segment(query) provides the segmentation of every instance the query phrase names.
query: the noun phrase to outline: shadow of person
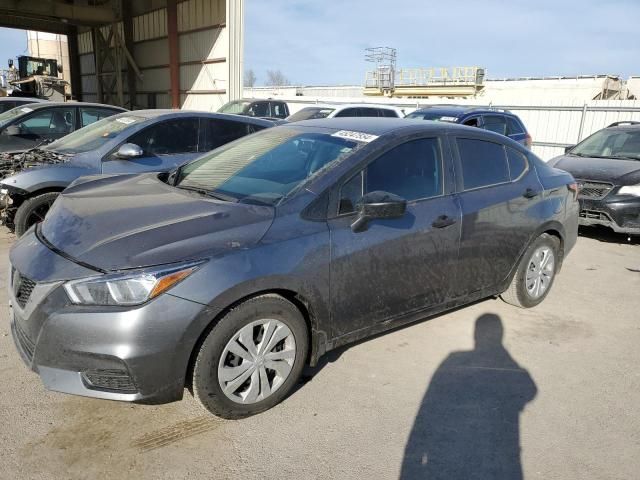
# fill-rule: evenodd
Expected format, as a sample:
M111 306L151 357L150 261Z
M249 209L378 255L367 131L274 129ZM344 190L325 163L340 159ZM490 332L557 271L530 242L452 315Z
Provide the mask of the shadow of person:
M434 374L419 410L406 446L401 474L401 479L493 480L517 480L523 478L520 457L519 428L519 414L536 395L536 385L527 371L518 365L502 344L503 329L500 317L493 314L486 314L477 318L475 326L475 348L470 351L452 352L442 363Z

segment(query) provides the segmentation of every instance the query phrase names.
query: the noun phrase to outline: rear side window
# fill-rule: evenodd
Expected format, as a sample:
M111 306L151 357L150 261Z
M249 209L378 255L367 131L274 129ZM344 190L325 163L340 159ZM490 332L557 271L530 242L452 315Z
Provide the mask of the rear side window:
M521 153L511 148L506 147L507 157L509 166L510 176L511 180L514 181L520 178L528 169L528 163L526 157Z
M358 115L358 109L354 108L347 108L335 114L335 117L357 117Z
M247 114L251 116L262 117L266 117L270 116L269 110L269 106L268 102L258 102L253 104L252 104L248 110Z
M187 119L177 119L164 121L147 128L131 137L128 142L133 143L141 147L147 155L159 155L189 153L198 151L198 139L199 121L196 117Z
M520 123L515 119L511 117L506 117L507 127L507 135L521 134L525 133L523 128Z
M373 108L364 108L364 107L359 109L359 116L362 117L374 117L383 116L379 114L379 109Z
M484 129L498 133L502 135L506 135L506 131L507 127L505 118L502 116L492 115L488 115L483 117L484 123Z
M201 142L200 151L209 151L246 135L262 129L263 127L233 121L214 119L202 119L203 129L203 136L204 140Z
M287 117L287 114L285 106L281 103L272 103L272 111L271 116L274 117L279 118L283 118Z
M110 110L95 108L80 108L81 118L81 126L84 127L104 118L108 117L115 114L114 110Z
M468 190L502 183L509 182L510 179L508 166L504 148L501 144L480 140L459 138L457 144L461 162L464 190Z
M379 112L381 117L397 118L399 116L398 115L394 110L384 109L380 109Z

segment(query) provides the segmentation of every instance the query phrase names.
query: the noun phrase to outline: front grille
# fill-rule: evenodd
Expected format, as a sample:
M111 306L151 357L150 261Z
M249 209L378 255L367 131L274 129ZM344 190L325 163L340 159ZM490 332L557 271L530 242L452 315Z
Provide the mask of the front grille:
M593 220L597 220L605 222L611 222L611 219L606 213L592 210L581 210L579 216L582 218Z
M17 302L23 309L27 303L36 284L35 282L28 278L24 276L19 272L14 269L12 271L12 286L15 297Z
M34 342L30 339L26 333L22 328L19 321L15 320L13 323L17 339L20 344L20 346L28 358L29 361L31 361L33 357L35 346Z
M587 180L578 180L579 186L580 184L579 198L597 199L601 199L605 197L613 188L613 184L605 182L595 182Z
M90 386L95 388L120 392L125 393L136 393L137 389L131 377L127 371L118 369L96 369L85 371L83 374Z

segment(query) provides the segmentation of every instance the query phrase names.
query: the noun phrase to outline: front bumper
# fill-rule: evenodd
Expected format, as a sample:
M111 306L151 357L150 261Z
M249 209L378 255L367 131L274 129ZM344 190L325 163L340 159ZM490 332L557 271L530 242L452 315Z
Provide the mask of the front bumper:
M625 195L607 195L604 199L597 199L580 198L580 214L579 221L580 225L587 226L598 225L605 226L619 233L632 234L636 234L640 235L640 197Z
M15 344L25 363L40 376L46 388L55 391L98 398L146 403L163 403L180 399L183 393L186 373L193 348L202 332L217 312L206 306L168 294L164 294L137 308L76 306L70 303L62 287L63 281L37 282L26 302L14 289L16 275L12 275L9 294L11 306L11 328ZM12 255L12 272L18 271L27 279L31 265L19 261L20 255ZM40 244L33 247L39 257L56 255L56 262L73 262L63 258Z

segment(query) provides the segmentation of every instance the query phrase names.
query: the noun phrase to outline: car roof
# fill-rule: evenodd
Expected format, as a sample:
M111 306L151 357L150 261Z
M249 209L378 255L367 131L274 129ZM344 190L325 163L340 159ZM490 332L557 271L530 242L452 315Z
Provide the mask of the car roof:
M146 119L163 118L175 118L196 116L227 120L263 126L267 127L275 125L274 121L253 117L231 114L225 114L221 113L192 110L162 109L149 109L145 110L124 111L116 116L135 116L142 117Z
M471 113L486 114L494 114L511 116L515 116L514 114L506 110L501 110L484 107L480 107L457 105L435 105L431 106L425 106L418 109L411 113L418 113L427 112L445 115L456 116L460 116Z
M314 119L295 122L285 125L285 127L315 127L339 130L348 130L380 136L390 132L402 129L417 129L424 131L442 132L451 129L469 129L473 128L459 125L440 122L425 122L424 120L387 117L335 117L333 118Z
M18 96L14 97L10 96L8 97L0 97L0 102L10 101L14 102L17 101L22 101L34 103L44 103L48 102L47 100L33 97L22 97Z
M109 108L119 110L126 112L127 110L117 106L105 104L85 102L50 102L49 101L36 104L32 104L29 108L33 110L44 108L60 106L68 106L75 107L73 106L86 107L94 107Z

